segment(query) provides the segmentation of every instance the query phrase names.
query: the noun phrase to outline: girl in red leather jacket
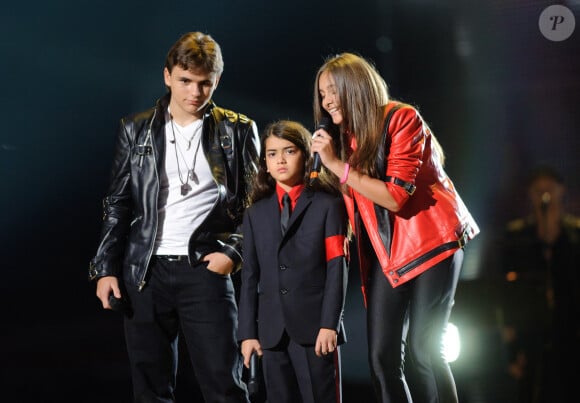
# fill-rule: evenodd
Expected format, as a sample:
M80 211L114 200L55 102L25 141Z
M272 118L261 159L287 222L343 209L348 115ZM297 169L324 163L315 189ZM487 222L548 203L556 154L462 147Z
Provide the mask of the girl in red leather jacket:
M319 69L315 81L314 110L315 122L329 116L340 131L339 141L334 141L328 131L319 128L314 134L312 152L318 152L324 167L340 179L350 221L356 235L364 300L366 304L370 371L378 402L457 402L457 394L454 379L442 352L441 341L452 309L466 242L478 234L479 229L443 168L443 151L429 128L415 108L389 99L387 85L374 67L362 57L349 53L344 53L328 59ZM404 365L413 371L413 376L405 377ZM409 356L405 363L405 351Z

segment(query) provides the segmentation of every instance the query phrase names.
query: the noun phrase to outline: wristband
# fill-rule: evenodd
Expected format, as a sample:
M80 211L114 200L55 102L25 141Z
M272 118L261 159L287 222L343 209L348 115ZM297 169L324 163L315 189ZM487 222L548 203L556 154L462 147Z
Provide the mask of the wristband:
M347 182L348 176L349 175L350 165L347 163L345 163L345 167L343 175L341 179L340 180L340 184L344 184Z

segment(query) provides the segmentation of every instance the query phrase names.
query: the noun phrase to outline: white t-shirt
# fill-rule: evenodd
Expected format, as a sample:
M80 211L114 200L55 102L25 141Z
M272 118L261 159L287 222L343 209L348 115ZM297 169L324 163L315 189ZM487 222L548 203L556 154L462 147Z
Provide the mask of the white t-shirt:
M183 128L171 120L167 112L165 130L166 136L166 148L164 165L160 175L160 187L158 205L158 228L154 250L155 255L188 255L188 242L191 234L203 221L209 213L218 198L218 189L212 175L201 145L203 119L197 120Z

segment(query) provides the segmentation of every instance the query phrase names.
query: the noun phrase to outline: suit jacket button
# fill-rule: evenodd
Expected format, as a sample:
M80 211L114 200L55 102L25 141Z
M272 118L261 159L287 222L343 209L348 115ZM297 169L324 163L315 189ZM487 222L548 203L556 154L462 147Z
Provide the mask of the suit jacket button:
M284 288L282 288L281 290L280 288L280 292L283 296L284 295L288 293L288 290Z
M280 271L281 269L282 271L287 269L287 266L285 264L281 264L279 267Z

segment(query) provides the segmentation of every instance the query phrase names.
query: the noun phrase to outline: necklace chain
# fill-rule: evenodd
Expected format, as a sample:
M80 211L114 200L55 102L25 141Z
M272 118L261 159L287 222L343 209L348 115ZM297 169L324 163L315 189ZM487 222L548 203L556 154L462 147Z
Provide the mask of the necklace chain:
M181 149L177 143L175 132L173 117L170 115L170 121L173 138L172 142L174 146L179 178L181 185L181 195L184 196L193 188L189 184L189 180L197 184L199 181L197 176L194 171L197 157L201 142L201 138L197 143L193 158L192 166L191 168L187 165L187 161ZM201 130L203 123L194 130L191 139L188 140L182 133L178 131L188 143L187 150L189 150L192 142L196 135ZM180 161L178 153L178 146L179 148L179 152L187 169L187 174L184 181L180 166Z
M184 133L178 128L175 128L174 120L173 119L171 115L171 120L172 130L174 139L175 141L175 131L177 131L187 143L187 145L186 150L190 150L192 142L196 135L199 130L201 129L202 125L200 125L195 129L194 130L190 138L188 139Z

